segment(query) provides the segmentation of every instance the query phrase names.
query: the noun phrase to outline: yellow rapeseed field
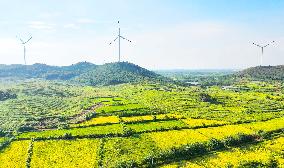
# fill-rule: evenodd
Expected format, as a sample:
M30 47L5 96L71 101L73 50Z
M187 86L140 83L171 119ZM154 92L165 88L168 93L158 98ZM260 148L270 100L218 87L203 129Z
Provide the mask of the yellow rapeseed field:
M111 124L115 123L119 123L119 117L115 116L107 116L105 117L103 116L99 117L93 118L92 119L79 124L74 124L70 126L72 127L85 126L89 126L102 124L106 124L111 123Z
M189 118L187 119L183 119L182 121L189 125L191 127L207 126L216 125L223 125L228 124L228 122L215 120L199 119L193 119Z
M156 144L158 147L164 150L170 149L176 147L180 147L180 146L194 143L199 142L204 142L209 140L209 138L208 138L194 130L171 130L173 131L159 132L147 134Z
M79 166L82 167L98 167L98 148L100 144L100 141L96 139L82 139L78 140L53 140L34 142L34 146L31 164L31 167L36 168L48 168L52 167L69 168L75 168Z
M26 160L28 156L28 150L30 141L14 141L16 142L12 142L3 152L0 152L0 168L25 168L26 166Z

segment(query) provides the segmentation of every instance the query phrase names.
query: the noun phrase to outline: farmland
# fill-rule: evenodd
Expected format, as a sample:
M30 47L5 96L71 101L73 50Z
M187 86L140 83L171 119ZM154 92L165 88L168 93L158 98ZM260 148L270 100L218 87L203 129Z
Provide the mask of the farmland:
M0 168L284 168L284 0L153 0L40 0L4 0L0 1L0 139Z
M274 81L251 81L247 80L236 82L228 89L221 86L183 86L171 83L147 82L131 83L107 86L90 86L67 83L63 81L51 81L35 79L26 79L17 81L6 80L1 82L1 90L7 95L13 95L0 102L1 123L0 142L0 153L1 167L155 167L228 167L253 166L270 167L274 166L283 167L284 93L283 83Z

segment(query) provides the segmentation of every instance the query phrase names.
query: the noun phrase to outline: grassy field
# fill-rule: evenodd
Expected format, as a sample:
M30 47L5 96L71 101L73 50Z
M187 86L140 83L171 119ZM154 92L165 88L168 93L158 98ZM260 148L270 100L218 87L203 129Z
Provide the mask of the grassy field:
M204 87L196 86L185 87L172 84L146 83L134 84L123 84L114 86L96 87L74 85L58 82L52 82L36 80L29 80L17 82L1 82L1 90L14 93L18 96L0 102L0 167L156 167L274 167L284 167L283 155L284 117L284 90L283 85L276 82L254 82L244 81L236 83L228 88L217 86Z

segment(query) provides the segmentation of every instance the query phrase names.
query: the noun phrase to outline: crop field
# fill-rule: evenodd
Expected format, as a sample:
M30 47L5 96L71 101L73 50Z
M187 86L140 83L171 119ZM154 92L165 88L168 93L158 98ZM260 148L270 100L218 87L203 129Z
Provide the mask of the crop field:
M15 94L18 96L0 102L0 167L87 167L204 167L284 167L283 153L284 147L284 89L279 83L259 82L240 82L235 84L229 89L225 89L220 86L212 86L204 88L199 86L182 86L171 84L150 83L126 84L100 87L82 86L63 83L34 80L23 81L7 85L2 81L1 89Z
M174 168L181 167L188 168L217 167L234 167L232 166L239 167L283 167L284 165L283 153L284 137L280 136L269 140L265 140L265 141L258 144L252 144L246 145L242 147L235 147L228 150L220 151L200 157L193 159L189 161L184 160L178 163L174 163L162 166L164 168Z
M99 158L98 154L98 150L100 146L100 140L96 139L81 139L77 140L56 140L42 141L34 142L33 149L33 154L31 158L31 164L30 162L31 167L67 167L65 168L74 167L78 167L78 165L85 167L98 167L98 162Z
M1 164L0 165L1 168L14 167L21 167L25 168L26 166L26 161L28 157L28 151L30 142L28 141L16 141L2 151L0 155Z

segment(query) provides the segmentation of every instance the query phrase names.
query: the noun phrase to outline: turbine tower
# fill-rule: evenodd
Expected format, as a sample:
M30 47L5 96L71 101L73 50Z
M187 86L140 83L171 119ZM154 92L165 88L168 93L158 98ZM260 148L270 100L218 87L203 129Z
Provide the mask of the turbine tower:
M25 41L20 38L18 39L22 42L21 43L24 47L24 61L26 66L26 49L25 45L32 39L32 35L28 40Z
M260 48L261 48L261 52L262 52L260 59L260 66L262 66L263 59L264 49L264 48L269 46L271 44L275 42L276 41L272 41L272 42L265 45L264 46L254 43L252 44L254 45Z
M121 37L124 41L125 40L129 42L131 42L131 40L129 40L126 38L122 36L121 35L120 27L119 25L118 33L117 37L111 42L108 44L110 45L116 41L118 38L118 41L119 53L118 52L119 56L118 62L120 62L121 56ZM118 20L118 26L120 22Z

